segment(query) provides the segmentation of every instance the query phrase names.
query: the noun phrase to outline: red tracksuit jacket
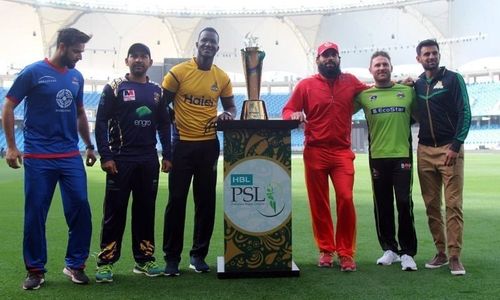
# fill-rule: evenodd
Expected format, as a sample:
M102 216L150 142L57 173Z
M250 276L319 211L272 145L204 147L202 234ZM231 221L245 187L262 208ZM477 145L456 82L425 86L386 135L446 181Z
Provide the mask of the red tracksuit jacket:
M339 149L351 148L351 130L353 103L354 96L368 87L354 76L346 73L342 73L332 80L328 80L320 74L317 74L302 80L298 83L282 112L283 119L290 119L291 113L299 111L304 111L307 121L305 125L305 144L312 146L327 146Z

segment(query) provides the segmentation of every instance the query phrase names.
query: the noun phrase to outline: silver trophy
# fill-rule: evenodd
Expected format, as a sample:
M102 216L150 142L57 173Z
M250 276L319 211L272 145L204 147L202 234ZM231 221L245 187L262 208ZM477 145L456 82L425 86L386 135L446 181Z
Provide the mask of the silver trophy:
M247 34L247 47L241 50L243 64L247 90L248 99L243 102L240 119L245 120L267 120L268 118L264 101L260 99L260 93L262 70L263 60L265 56L265 52L260 50L256 44L256 37L252 37Z

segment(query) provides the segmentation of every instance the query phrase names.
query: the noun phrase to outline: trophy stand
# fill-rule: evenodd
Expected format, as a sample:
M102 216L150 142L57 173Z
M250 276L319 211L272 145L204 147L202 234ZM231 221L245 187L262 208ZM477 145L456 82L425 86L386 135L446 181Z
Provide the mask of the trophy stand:
M224 256L217 257L217 278L273 277L300 276L300 270L293 261L292 250L292 213L291 190L291 130L299 126L299 121L283 120L268 120L264 102L259 99L263 52L256 47L247 47L242 53L247 83L248 100L244 102L240 120L218 121L217 130L223 131L224 141Z

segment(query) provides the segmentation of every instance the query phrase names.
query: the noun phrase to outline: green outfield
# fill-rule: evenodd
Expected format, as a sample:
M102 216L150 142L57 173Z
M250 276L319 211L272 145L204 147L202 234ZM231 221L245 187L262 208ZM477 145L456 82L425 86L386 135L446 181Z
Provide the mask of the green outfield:
M67 232L58 190L53 201L47 224L49 261L47 266L46 283L39 291L22 291L21 286L25 273L22 257L23 191L23 170L9 170L4 162L0 162L0 229L1 233L0 250L0 299L25 299L36 298L57 299L140 299L153 298L188 299L353 299L361 298L374 299L406 298L411 299L494 299L500 292L500 259L497 252L500 242L500 153L470 153L466 154L466 176L464 208L465 218L464 248L462 258L468 274L460 277L452 277L447 268L427 271L422 265L436 253L427 227L425 213L416 176L414 182L414 210L419 246L416 258L419 270L415 272L403 272L398 264L390 266L376 266L375 261L382 253L377 241L374 225L373 208L366 153L358 155L356 161L355 200L358 218L357 255L358 271L353 273L340 273L338 265L333 269L316 268L317 252L312 236L309 210L304 183L302 159L298 157L293 159L292 185L293 189L293 257L301 272L299 278L216 279L216 257L223 254L223 230L222 199L219 195L215 230L209 255L206 259L213 271L207 274L197 274L188 269L188 251L191 244L193 205L189 200L184 250L181 265L181 277L148 278L132 273L133 263L130 242L130 227L128 223L124 239L122 258L115 266L115 282L110 284L98 284L94 282L87 286L78 286L72 283L62 274ZM104 183L104 175L98 166L87 169L89 182L88 188L93 215L92 257L88 259L87 270L93 279L100 229ZM167 177L163 173L157 202L156 227L157 258L163 264L161 247L164 209L167 197ZM219 165L219 178L218 193L222 195L222 167Z

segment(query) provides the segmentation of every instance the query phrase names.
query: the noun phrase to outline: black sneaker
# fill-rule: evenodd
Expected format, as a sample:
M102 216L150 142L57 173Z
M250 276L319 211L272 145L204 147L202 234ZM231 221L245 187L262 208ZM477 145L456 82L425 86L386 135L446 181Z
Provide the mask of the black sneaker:
M41 284L45 283L44 282L44 274L40 272L28 272L27 276L24 281L22 287L26 290L35 290L40 288Z
M210 271L210 269L206 262L205 262L203 258L194 256L193 255L190 259L190 268L195 270L195 272L200 273L205 273Z
M83 269L72 269L68 267L63 268L63 273L69 277L73 283L80 284L88 284L90 280L89 279L89 278L85 273Z
M166 276L178 276L180 275L179 266L179 262L175 261L168 261L164 272Z

